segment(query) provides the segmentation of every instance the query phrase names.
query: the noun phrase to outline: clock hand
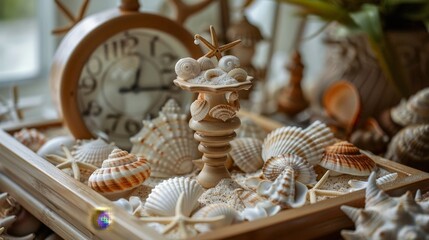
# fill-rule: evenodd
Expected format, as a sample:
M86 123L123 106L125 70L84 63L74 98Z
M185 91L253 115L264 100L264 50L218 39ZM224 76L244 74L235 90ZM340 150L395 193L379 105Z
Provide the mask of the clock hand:
M137 90L137 92L144 91L159 91L157 90L163 91L167 91L171 89L172 88L168 85L160 85L162 86L157 86L143 87L139 87L133 90L136 92Z
M129 87L121 87L119 90L120 93L137 92L139 91L135 91L140 87L139 85L139 82L141 71L141 67L139 67L136 72L135 77L133 84Z

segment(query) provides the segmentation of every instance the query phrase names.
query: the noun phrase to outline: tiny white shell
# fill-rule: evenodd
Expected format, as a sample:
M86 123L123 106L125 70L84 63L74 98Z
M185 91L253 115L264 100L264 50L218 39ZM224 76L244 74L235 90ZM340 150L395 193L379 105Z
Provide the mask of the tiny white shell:
M91 164L97 167L101 167L103 161L109 157L109 155L116 147L113 143L109 144L99 138L95 140L78 140L76 145L74 145L71 154L77 161L86 163Z
M215 64L213 62L210 58L204 56L202 57L201 57L197 60L200 65L201 71L206 71L206 70L215 68Z
M56 155L60 156L65 157L65 155L61 147L63 145L69 149L71 149L76 142L74 138L70 136L60 136L53 138L46 142L37 152L38 156L44 157L47 155Z
M187 58L183 58L178 61L175 66L175 71L179 79L186 80L191 79L197 76L201 72L200 65L195 59L188 57Z
M239 82L243 82L247 80L247 73L244 69L240 68L235 68L228 72L228 76L232 77L233 78Z
M193 119L196 121L200 121L202 120L206 117L209 112L210 108L209 104L206 100L202 99L197 99L191 104L190 109L191 114Z
M226 72L230 72L232 69L240 67L240 63L239 59L235 56L231 55L227 55L225 56L224 56L220 59L218 64L221 69Z

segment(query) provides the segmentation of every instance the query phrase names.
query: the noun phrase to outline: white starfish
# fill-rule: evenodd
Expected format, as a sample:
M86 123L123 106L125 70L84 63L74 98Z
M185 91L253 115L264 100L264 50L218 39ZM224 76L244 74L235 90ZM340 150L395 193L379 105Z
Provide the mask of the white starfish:
M340 196L342 195L346 193L344 192L330 190L326 190L320 189L318 188L323 185L327 180L329 176L330 172L330 170L327 170L320 180L310 189L309 189L307 194L308 194L310 201L312 204L317 202L317 197L318 195L323 196Z
M186 225L192 224L207 223L212 223L217 222L223 220L226 216L219 216L201 219L202 218L192 218L187 216L183 214L183 205L184 195L183 191L180 195L176 204L175 212L175 216L163 217L152 217L140 218L141 221L146 222L155 222L165 224L169 224L163 229L162 234L168 233L177 227L182 238L187 238L191 237L187 230Z

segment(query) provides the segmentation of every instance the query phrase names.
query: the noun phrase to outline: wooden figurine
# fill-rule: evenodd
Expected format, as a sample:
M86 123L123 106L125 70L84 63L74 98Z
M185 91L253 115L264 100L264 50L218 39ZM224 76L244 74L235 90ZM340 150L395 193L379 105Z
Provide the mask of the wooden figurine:
M231 149L230 142L235 138L236 134L234 130L240 126L241 122L236 113L239 109L239 101L238 92L241 90L247 90L252 86L251 78L247 74L244 69L239 68L239 61L237 57L233 56L222 56L222 53L240 43L240 39L225 45L219 46L214 28L210 25L210 31L212 40L212 44L199 35L195 35L195 44L203 42L210 51L204 56L197 60L190 58L183 58L177 62L175 69L178 76L173 82L184 90L199 93L198 99L192 103L190 109L192 117L188 125L196 132L194 136L196 140L200 142L198 148L203 154L202 160L204 164L203 168L197 178L198 182L205 188L210 188L216 186L221 179L231 177L225 166L227 159L227 154ZM210 58L216 56L219 62L217 68Z

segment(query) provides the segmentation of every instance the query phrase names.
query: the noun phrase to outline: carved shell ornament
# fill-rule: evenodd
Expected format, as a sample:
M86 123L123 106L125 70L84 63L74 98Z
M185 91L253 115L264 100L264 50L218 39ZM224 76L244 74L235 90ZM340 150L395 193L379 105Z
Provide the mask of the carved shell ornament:
M220 104L212 108L209 112L210 116L216 119L219 119L225 122L226 121L236 116L236 113L235 108L229 105L224 104Z
M187 80L195 77L198 76L201 71L200 64L197 60L193 59L194 58L186 57L188 58L183 58L178 61L175 66L175 71L178 77L184 80Z
M190 111L192 118L196 121L200 121L204 119L207 115L209 112L210 108L209 104L206 100L202 99L197 99L192 103L190 107Z

